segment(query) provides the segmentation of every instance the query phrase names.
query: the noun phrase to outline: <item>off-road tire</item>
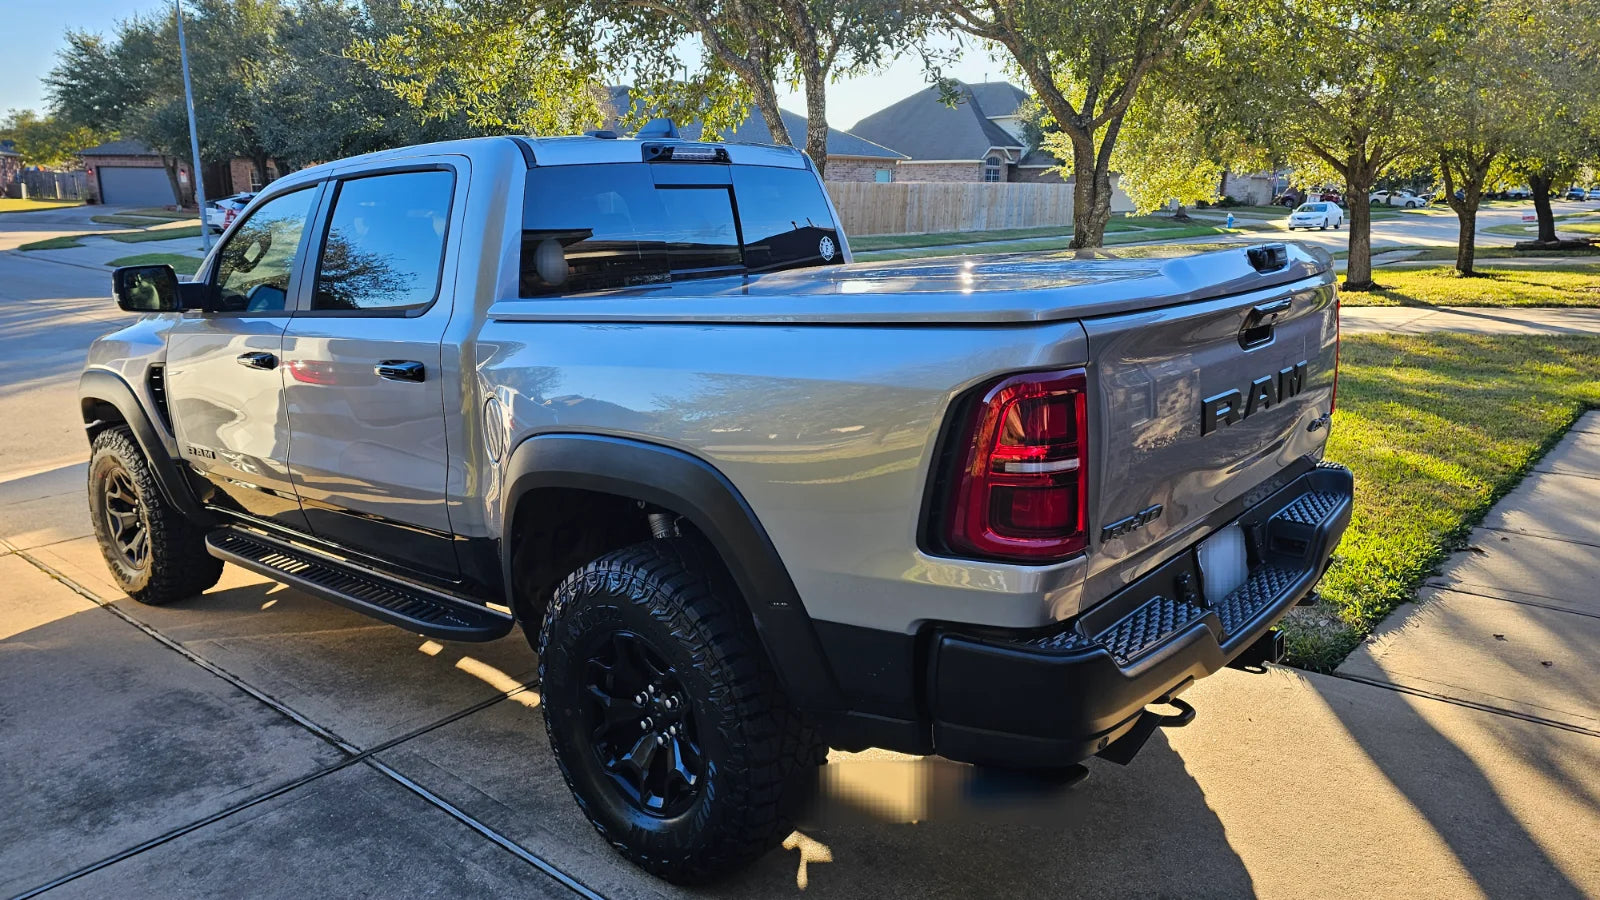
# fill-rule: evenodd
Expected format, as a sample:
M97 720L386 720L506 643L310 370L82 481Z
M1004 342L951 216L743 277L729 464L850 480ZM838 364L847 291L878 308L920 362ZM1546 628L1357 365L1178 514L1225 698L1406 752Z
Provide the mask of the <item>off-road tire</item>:
M222 561L207 554L204 543L204 532L165 500L144 455L125 426L104 430L94 438L88 473L88 489L91 518L97 540L115 583L137 602L153 605L162 605L196 596L217 583L222 571ZM133 514L143 526L148 545L140 563L120 550L107 512L108 488L117 480L138 500Z
M626 858L652 874L675 883L701 883L734 871L774 848L792 831L791 815L798 810L827 751L800 714L788 705L737 591L715 554L694 538L649 541L606 554L570 575L554 592L537 645L547 733L560 770L580 807L601 836ZM668 818L648 813L604 772L599 739L587 733L589 652L586 648L618 632L646 643L672 669L683 689L705 765L696 790L682 813Z

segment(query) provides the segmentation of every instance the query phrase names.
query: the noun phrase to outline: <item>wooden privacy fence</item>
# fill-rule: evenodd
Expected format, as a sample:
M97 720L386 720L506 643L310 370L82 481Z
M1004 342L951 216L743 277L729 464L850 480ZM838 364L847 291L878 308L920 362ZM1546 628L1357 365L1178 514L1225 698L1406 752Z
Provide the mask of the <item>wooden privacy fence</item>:
M923 233L1072 225L1074 186L1066 184L1028 183L905 183L827 182L827 186L847 235Z
M57 172L47 171L26 170L19 173L18 179L26 188L27 197L41 199L84 199L88 191L86 172L82 171Z

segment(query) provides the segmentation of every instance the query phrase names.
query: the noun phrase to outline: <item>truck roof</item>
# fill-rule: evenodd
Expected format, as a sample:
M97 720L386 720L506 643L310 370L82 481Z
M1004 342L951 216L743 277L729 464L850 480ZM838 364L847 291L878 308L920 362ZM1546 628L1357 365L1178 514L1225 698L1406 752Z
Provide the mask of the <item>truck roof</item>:
M539 166L639 162L643 162L643 145L678 145L700 147L719 147L725 149L732 164L804 168L809 164L803 153L794 147L751 143L688 141L677 138L644 137L608 137L586 134L580 135L543 137L523 136L495 136L470 138L405 146L334 160L311 167L303 171L314 172L337 166L401 160L418 156L445 154L473 155L493 149L503 149L508 141L513 142Z

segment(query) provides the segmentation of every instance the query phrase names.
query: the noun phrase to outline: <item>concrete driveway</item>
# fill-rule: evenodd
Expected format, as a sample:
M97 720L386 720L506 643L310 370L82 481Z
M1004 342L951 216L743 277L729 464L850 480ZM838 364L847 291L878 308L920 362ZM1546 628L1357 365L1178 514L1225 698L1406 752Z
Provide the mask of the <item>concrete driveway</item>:
M1200 712L1192 726L1158 735L1129 768L1094 762L1090 780L1024 808L988 806L965 768L879 753L832 756L830 778L853 789L815 811L782 848L731 881L691 893L654 880L623 864L580 817L551 760L542 725L533 653L516 635L491 644L444 646L233 570L205 597L159 609L122 598L108 581L90 532L82 489L87 451L76 409L75 380L86 342L119 322L101 273L14 253L0 253L0 612L0 896L127 897L485 896L724 897L816 896L1571 897L1600 894L1600 735L1389 684L1275 668L1260 676L1225 670L1186 695Z

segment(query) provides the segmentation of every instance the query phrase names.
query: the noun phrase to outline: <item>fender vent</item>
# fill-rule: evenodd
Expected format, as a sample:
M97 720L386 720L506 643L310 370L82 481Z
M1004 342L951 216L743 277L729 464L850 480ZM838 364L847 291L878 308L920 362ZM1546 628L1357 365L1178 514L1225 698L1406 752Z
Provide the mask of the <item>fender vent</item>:
M167 432L171 434L173 430L169 410L164 375L164 365L157 364L150 367L147 377L147 388L153 402L157 414Z

